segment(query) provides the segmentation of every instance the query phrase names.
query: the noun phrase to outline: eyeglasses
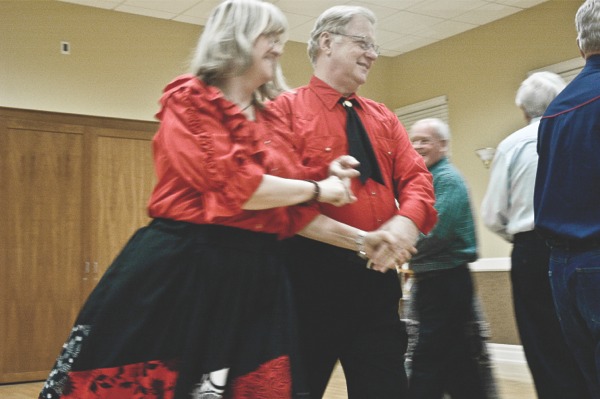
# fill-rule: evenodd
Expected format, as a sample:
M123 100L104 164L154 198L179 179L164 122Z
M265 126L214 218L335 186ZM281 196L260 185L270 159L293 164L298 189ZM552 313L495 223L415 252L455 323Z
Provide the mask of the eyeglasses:
M283 44L282 40L278 37L273 37L269 39L269 44L271 49L273 49L276 47L283 47L284 44Z
M380 55L380 47L377 45L367 40L366 36L354 35L350 35L342 33L334 32L329 32L332 34L338 35L350 38L354 40L354 42L358 44L362 50L367 51L373 51L375 54Z
M284 44L282 40L280 35L276 33L268 33L260 35L266 38L267 38L269 45L269 49L272 50L277 47L282 48L283 48Z

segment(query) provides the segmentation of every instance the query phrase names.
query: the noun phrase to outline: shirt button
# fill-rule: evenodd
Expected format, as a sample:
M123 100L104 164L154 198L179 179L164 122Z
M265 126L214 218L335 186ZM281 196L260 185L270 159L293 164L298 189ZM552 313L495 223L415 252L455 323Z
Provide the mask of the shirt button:
M392 152L390 151L388 151L388 155L392 155Z
M259 230L263 228L265 226L262 224L257 224L256 223L255 228Z
M265 146L266 145L269 145L272 141L271 140L268 140L264 141Z
M332 150L332 148L330 147L326 147L325 150L325 152L331 152Z
M374 192L371 192L371 195L374 196L376 195L376 192L372 191Z

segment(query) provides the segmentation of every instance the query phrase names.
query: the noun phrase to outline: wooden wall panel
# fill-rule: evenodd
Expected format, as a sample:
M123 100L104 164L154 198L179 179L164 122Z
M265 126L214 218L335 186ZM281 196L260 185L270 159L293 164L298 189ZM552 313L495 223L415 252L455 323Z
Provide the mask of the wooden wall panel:
M472 273L478 296L479 296L487 320L490 324L491 332L491 337L490 342L514 345L521 345L514 316L512 297L512 289L509 271L488 271L484 272L476 272Z
M94 212L91 220L92 226L91 236L93 248L92 267L98 270L96 275L92 277L95 281L103 273L136 230L148 223L150 219L147 215L147 203L155 183L151 146L151 135L141 132L121 131L102 129L95 129L97 135L94 141L92 180L92 193L91 201Z
M0 199L0 240L2 244L0 263L0 299L2 304L0 338L2 344L0 373L6 376L25 377L42 374L55 357L47 348L59 348L68 334L64 327L71 324L79 307L79 294L81 274L81 238L83 134L81 128L56 124L33 124L15 119L7 121L0 133L0 177L2 188Z
M0 383L45 379L67 337L81 305L111 260L135 229L147 223L146 205L154 180L150 142L157 127L156 123L0 108L0 256Z

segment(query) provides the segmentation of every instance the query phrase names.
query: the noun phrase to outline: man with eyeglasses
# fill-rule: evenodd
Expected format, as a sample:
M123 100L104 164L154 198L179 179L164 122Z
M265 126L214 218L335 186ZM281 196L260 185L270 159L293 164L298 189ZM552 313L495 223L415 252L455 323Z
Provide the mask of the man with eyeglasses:
M463 177L449 160L450 132L449 125L437 118L426 118L415 122L410 129L409 137L415 150L421 155L433 177L438 221L434 229L420 239L416 245L418 252L410 261L414 282L411 289L411 312L418 322L416 342L412 351L408 395L409 399L441 399L447 392L453 399L491 399L497 397L494 380L489 367L485 342L473 320L479 319L474 306L477 302L472 278L468 264L477 260L477 244L474 220L467 186Z
M325 11L318 19L312 31L308 46L308 53L315 73L309 84L278 97L273 106L283 112L298 139L296 144L304 163L313 173L313 178L327 175L327 166L331 160L348 153L359 159L361 176L352 181L352 192L359 198L355 203L340 208L320 207L322 213L344 223L366 230L387 229L396 237L395 247L379 247L380 259L395 260L396 268L411 258L419 233L429 233L436 221L435 202L431 177L422 159L413 149L404 128L393 113L383 105L357 95L358 88L365 83L370 69L378 56L378 46L374 45L375 17L369 9L353 6L336 6ZM288 260L299 316L300 347L305 363L312 398L322 398L335 364L339 360L344 371L349 398L405 398L407 390L407 380L403 362L407 343L406 330L398 315L401 286L396 271L365 259L362 236L356 238L356 252L336 249L332 246L299 237L288 240Z

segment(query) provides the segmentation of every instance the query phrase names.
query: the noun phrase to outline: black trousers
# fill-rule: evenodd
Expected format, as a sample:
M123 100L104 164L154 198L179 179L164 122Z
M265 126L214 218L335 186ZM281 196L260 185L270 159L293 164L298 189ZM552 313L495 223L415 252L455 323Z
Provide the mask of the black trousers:
M573 357L567 348L554 306L548 274L549 268L550 250L543 239L532 231L515 235L511 261L511 276L513 292L513 301L518 330L539 399L584 399L590 397L585 382Z
M485 388L476 355L481 350L473 345L474 341L468 327L474 318L473 308L474 290L472 278L467 264L455 268L415 274L415 282L413 288L414 311L419 321L418 337L412 358L412 368L409 383L409 399L440 399L446 391L454 399L484 399L488 397Z
M398 310L401 293L400 280L394 271L383 274L365 268L366 262L358 257L356 253L300 237L286 241L286 257L289 268L299 321L300 349L305 366L312 398L322 398L333 369L338 359L343 367L350 399L380 398L401 399L406 397L407 383L404 361L407 343L407 336L404 323L400 321Z

